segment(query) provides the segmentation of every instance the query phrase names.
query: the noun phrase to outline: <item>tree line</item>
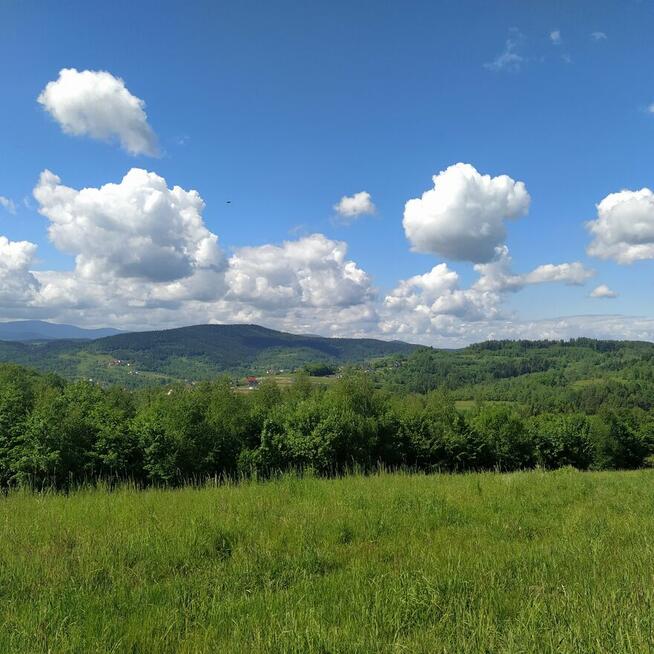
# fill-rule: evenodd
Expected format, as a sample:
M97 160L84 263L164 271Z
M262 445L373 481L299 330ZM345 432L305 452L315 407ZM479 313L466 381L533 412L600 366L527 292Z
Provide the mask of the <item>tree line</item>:
M256 391L238 392L227 377L187 387L130 391L118 387L104 388L88 382L69 382L13 365L1 365L0 370L0 483L1 487L63 488L96 481L130 481L139 485L176 485L213 478L263 477L287 470L311 470L320 475L336 475L353 468L371 470L379 466L427 471L512 470L536 467L553 468L570 465L582 469L636 468L647 465L654 452L654 416L641 408L601 409L593 415L577 411L531 413L524 407L506 403L479 403L461 412L447 391L437 390L422 394L392 392L375 386L370 376L359 370L347 371L331 385L312 384L307 374L299 374L292 385L284 389L265 379Z

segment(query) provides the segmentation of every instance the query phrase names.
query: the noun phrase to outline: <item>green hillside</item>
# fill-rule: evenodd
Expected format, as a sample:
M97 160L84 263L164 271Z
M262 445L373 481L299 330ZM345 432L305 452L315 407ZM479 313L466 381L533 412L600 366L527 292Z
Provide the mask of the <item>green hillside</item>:
M133 388L179 382L209 380L226 373L234 377L269 373L287 375L315 363L365 365L376 385L395 392L422 393L439 388L447 389L458 402L489 401L514 403L543 410L560 410L571 406L594 412L607 403L627 407L654 407L654 344L646 342L604 341L583 338L566 341L491 341L456 350L444 350L370 339L340 339L288 334L254 325L204 325L161 331L127 333L91 341L65 340L23 343L0 341L0 362L18 363L46 372L55 372L69 379L90 379L105 384L113 383Z
M376 386L400 393L423 393L439 388L448 390L461 408L470 407L476 401L512 403L537 410L557 411L570 407L593 413L607 405L647 409L654 406L654 343L627 341L600 341L584 338L567 341L491 341L456 350L444 350L370 339L327 338L283 333L254 325L200 325L162 331L128 333L90 341L66 340L23 343L0 341L0 362L13 362L47 372L54 372L68 379L89 379L104 384L117 384L131 388L213 379L224 372L236 378L251 374L288 375L311 364L322 362L338 366L348 364L365 366Z
M239 376L250 373L261 374L267 371L291 371L318 361L340 364L359 363L393 354L408 354L418 347L400 342L389 342L371 339L351 339L289 334L254 325L200 325L176 329L122 334L88 342L65 340L46 342L22 343L0 341L0 361L18 363L71 378L92 379L99 382L138 386L176 381L212 379L223 372Z
M461 350L451 351L421 348L402 358L392 357L375 362L375 373L378 384L396 392L423 393L439 388L448 390L453 398L460 401L487 401L515 403L530 412L580 410L594 414L604 407L648 409L654 407L654 344L648 342L606 341L580 338L567 341L491 341L470 346Z

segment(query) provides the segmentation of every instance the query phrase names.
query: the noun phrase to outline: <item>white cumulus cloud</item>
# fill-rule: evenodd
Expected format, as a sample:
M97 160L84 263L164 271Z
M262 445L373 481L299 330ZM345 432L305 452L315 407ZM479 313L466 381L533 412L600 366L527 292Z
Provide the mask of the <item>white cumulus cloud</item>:
M644 337L654 333L654 319L559 318L548 321L521 321L507 311L507 294L541 283L583 284L595 273L579 262L543 264L523 273L515 273L505 238L505 221L526 214L530 199L524 184L505 176L480 175L471 165L456 164L434 177L434 188L406 205L405 230L415 249L473 262L477 278L471 285L463 284L460 275L445 262L436 264L428 272L402 279L380 301L369 275L348 256L347 243L316 234L275 244L237 248L226 260L215 236L203 221L204 204L198 192L169 185L160 175L134 168L121 181L83 189L67 188L55 174L44 170L34 191L40 213L48 218L50 238L56 248L76 257L72 270L36 270L36 245L25 241L13 242L0 236L0 317L39 317L91 326L112 325L130 329L164 328L196 323L253 322L288 331L343 336L369 336L402 339L434 345L456 346L489 338L559 337L582 335ZM618 295L602 284L589 293L593 298ZM643 230L626 219L627 231L634 228L641 237ZM608 209L608 222L612 228L617 216ZM638 209L643 198L636 192Z
M582 285L595 274L594 271L587 268L579 262L555 264L547 264L541 265L523 277L526 284L532 284L552 282L560 282L569 285Z
M398 285L384 300L385 316L384 329L392 331L417 333L441 329L443 316L454 317L470 321L474 321L495 316L499 309L499 295L493 290L475 288L459 289L459 275L450 269L444 262L433 267L431 271L422 275L416 275L406 280L402 280Z
M473 267L480 276L473 288L497 291L517 291L529 285L548 283L561 283L571 286L582 285L596 273L592 270L587 268L579 262L556 264L541 264L528 273L516 274L511 271L512 260L509 253L508 247L504 245L496 247L496 256L494 260L485 264L477 264Z
M618 293L609 288L606 284L602 284L594 288L590 294L590 297L595 298L614 298L618 297Z
M19 315L9 307L28 307L31 315L84 325L115 325L133 329L174 327L186 324L222 322L255 322L282 329L345 336L375 333L378 322L375 290L367 273L347 257L347 244L319 234L275 244L238 248L227 260L218 245L218 237L207 229L201 217L205 206L199 194L176 186L169 188L164 178L141 169L131 169L120 182L78 190L65 186L55 174L44 170L33 192L40 212L49 219L49 236L56 248L76 257L73 270L31 270L35 245L0 242L0 316Z
M492 260L495 255L495 249L503 243L506 237L505 221L525 215L529 209L530 197L523 182L517 182L507 175L493 177L481 174L470 164L456 163L433 177L434 188L423 193L422 197L409 200L405 206L403 224L406 235L414 251L440 255L450 259L483 263Z
M36 244L26 241L10 241L6 236L0 236L0 306L4 309L13 309L23 307L32 301L39 289L39 282L29 269L34 259L37 248Z
M97 188L74 189L61 184L61 179L48 170L42 173L33 194L39 204L39 212L50 220L49 235L56 248L76 256L76 271L80 276L91 279L106 275L122 278L135 278L155 282L168 282L188 277L200 270L218 270L225 264L218 242L218 237L207 229L202 218L204 203L197 191L186 191L178 186L169 189L164 178L141 169L132 168L119 184L109 183Z
M78 136L83 135L102 140L117 138L124 149L134 155L143 154L154 156L158 154L157 139L147 120L144 101L130 93L123 80L105 71L79 71L74 68L60 70L58 80L49 82L38 97L38 101L60 125L64 132Z
M561 45L562 43L562 38L560 30L556 29L550 32L549 37L551 41L554 45Z
M260 307L277 308L287 308L297 306L320 307L345 307L363 303L371 299L374 294L369 276L352 261L346 259L347 245L341 241L334 241L321 234L315 234L293 241L287 241L281 244L239 248L230 259L226 277L228 288L228 298Z
M654 259L654 194L648 187L637 191L624 190L607 196L597 205L597 219L589 221L586 225L593 238L587 249L588 254L603 259L610 259L622 264L630 264L639 260Z
M335 336L364 335L376 332L378 318L374 302L374 292L367 274L346 258L346 244L328 239L319 233L309 237L276 245L239 248L230 259L227 270L220 272L210 269L199 270L189 277L166 282L121 277L91 278L80 275L78 271L41 271L35 273L41 287L35 307L62 322L120 325L127 328L172 327L188 324L227 322L257 323L290 331L330 334Z
M371 215L376 212L376 208L369 193L365 191L361 191L350 196L343 196L338 203L334 205L334 209L344 222L349 222L354 220L363 215Z
M424 334L441 334L445 328L448 332L456 331L461 321L467 324L483 321L497 320L503 317L503 302L505 294L518 291L529 285L548 283L562 283L570 285L581 285L595 273L578 262L559 264L547 264L539 266L530 272L522 274L512 273L510 258L507 246L497 246L494 261L473 266L479 277L470 288L459 288L459 275L444 263L436 265L430 272L401 281L395 289L385 297L383 319L380 327L384 333L410 334L417 336Z

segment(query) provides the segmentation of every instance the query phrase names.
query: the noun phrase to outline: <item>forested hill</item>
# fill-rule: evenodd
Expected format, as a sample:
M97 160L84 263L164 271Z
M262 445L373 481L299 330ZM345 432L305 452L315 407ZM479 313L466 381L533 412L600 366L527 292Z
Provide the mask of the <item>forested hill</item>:
M647 408L654 405L654 344L645 342L604 341L582 338L565 341L488 341L457 350L445 350L371 339L339 339L285 333L254 325L202 325L169 330L120 334L91 341L71 340L25 343L0 341L0 361L22 364L42 371L55 372L69 379L91 379L96 382L134 387L213 379L224 372L236 377L272 373L285 376L310 364L325 363L335 366L364 363L376 385L398 392L420 393L439 388L446 389L458 400L487 400L515 402L523 406L546 406L552 409L568 406L600 407L605 401Z
M457 351L447 351L424 348L415 351L399 363L382 360L377 364L376 377L386 387L397 392L422 393L435 389L447 389L457 401L472 400L509 402L530 410L567 410L578 409L593 413L607 407L650 409L654 407L654 344L649 342L605 341L579 337L568 341L492 341L476 344Z
M279 375L263 379L255 392L244 392L223 376L205 383L133 390L82 381L73 382L10 364L0 364L0 486L64 487L91 480L127 480L138 485L182 484L194 480L256 475L259 479L281 471L309 469L318 474L330 475L351 469L374 470L379 465L433 471L510 470L571 465L583 469L622 469L654 466L654 345L586 341L569 343L494 343L452 352L425 349L379 358L360 368L350 368L327 380L297 374L281 385ZM433 385L434 391L416 394L415 382Z
M308 335L296 335L253 325L200 325L168 330L128 333L97 339L91 342L63 341L44 343L18 343L0 342L0 361L24 364L43 371L56 372L70 378L91 378L97 381L123 383L132 386L173 381L210 379L221 373L241 375L250 373L259 374L269 370L286 372L300 368L309 363L326 362L337 364L359 363L394 354L408 354L419 346L396 341L391 342L369 339L330 338Z

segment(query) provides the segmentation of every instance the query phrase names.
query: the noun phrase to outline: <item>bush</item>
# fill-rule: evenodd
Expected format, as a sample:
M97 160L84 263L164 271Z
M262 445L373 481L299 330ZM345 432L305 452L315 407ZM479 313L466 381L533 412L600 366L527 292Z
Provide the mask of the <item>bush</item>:
M579 469L586 469L590 467L593 461L593 444L591 424L587 417L582 414L551 414L547 413L532 418L529 423L528 430L534 444L536 461L538 465L549 469L567 466L572 466Z
M600 415L589 416L579 412L546 412L524 418L511 404L479 404L465 414L457 410L452 396L443 391L404 395L376 389L370 375L358 370L348 370L329 387L311 384L306 373L299 374L286 390L266 379L254 393L238 394L227 377L194 386L132 392L117 388L104 389L91 383L66 383L56 377L39 375L14 366L0 366L0 487L19 485L69 487L74 484L98 480L130 480L138 484L171 485L214 478L272 474L290 469L309 469L324 475L339 474L351 468L370 469L379 464L389 467L405 466L425 471L512 470L532 467L633 468L649 465L654 455L654 420L649 412L637 406L618 410L604 407ZM530 397L525 412L550 404L539 387Z

